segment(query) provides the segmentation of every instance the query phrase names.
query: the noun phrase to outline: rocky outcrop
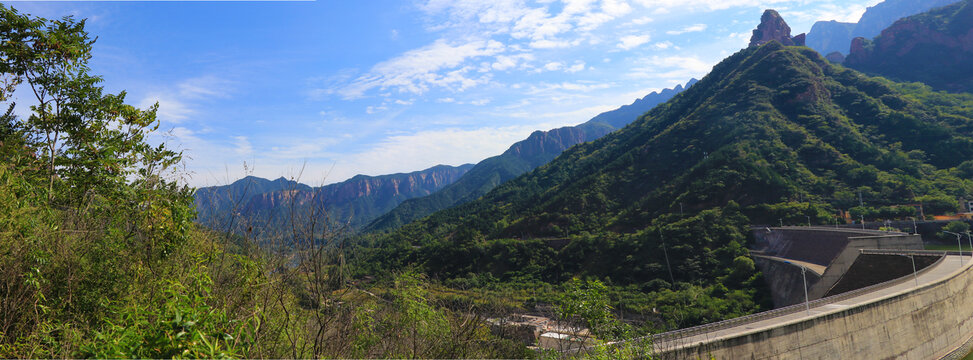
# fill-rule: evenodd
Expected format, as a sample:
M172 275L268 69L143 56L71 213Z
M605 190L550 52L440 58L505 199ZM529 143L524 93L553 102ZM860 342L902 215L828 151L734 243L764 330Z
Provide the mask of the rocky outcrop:
M957 0L887 0L867 9L857 23L846 23L834 21L818 21L812 27L807 36L807 45L822 54L829 54L836 51L848 55L850 45L853 38L860 37L870 39L880 34L880 32L902 18L954 3Z
M771 41L777 41L786 46L805 46L805 34L801 34L795 37L791 37L790 32L790 28L776 10L768 9L763 14L761 18L761 22L753 32L749 46L759 46Z
M858 37L852 40L849 54L843 63L847 66L868 73L873 73L901 81L916 81L925 83L938 90L957 92L973 92L973 5L967 0L921 14L901 19L885 30L873 40Z
M845 57L842 53L835 51L834 51L825 56L825 58L831 62L839 64L844 62L845 61Z

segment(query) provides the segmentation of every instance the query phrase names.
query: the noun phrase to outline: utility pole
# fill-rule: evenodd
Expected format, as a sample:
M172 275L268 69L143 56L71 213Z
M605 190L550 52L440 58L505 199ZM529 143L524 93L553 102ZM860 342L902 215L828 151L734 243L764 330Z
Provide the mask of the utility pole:
M860 206L861 207L863 207L863 203L861 191L862 190L858 189L858 195Z
M668 256L662 228L660 227L659 229L661 242L662 242L663 249L666 262L668 271L670 276L672 286L675 286L675 283L674 278Z

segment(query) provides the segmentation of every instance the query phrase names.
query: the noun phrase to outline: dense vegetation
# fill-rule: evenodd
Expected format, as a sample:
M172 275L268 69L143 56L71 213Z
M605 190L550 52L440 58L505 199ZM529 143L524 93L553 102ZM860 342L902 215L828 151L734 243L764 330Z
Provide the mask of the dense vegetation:
M231 236L196 228L191 188L179 184L177 168L182 156L163 145L150 145L155 137L157 105L143 110L126 104L125 93L104 93L100 78L90 74L87 65L94 42L84 29L84 21L34 18L0 6L0 72L3 82L0 98L9 108L0 119L0 358L185 358L190 357L227 358L418 357L435 358L524 357L525 345L496 337L478 314L503 312L475 303L453 298L419 274L403 271L360 282L349 278L338 234L330 223L295 223L287 245L270 244L258 249L252 238ZM15 104L9 102L16 90L37 98L26 117L14 116Z
M835 222L839 209L869 216L905 217L914 213L893 206L923 202L926 215L956 211L956 198L970 196L973 186L967 175L973 155L973 96L938 93L921 84L897 84L830 64L809 48L783 46L773 41L763 46L745 49L721 62L705 79L626 128L594 142L575 146L547 165L503 185L478 200L430 216L374 241L371 258L375 263L399 266L420 265L430 276L463 286L478 286L493 281L529 288L535 283L558 283L576 276L596 278L614 286L625 309L641 312L655 308L661 327L693 325L762 309L766 300L745 249L749 224L829 224ZM625 304L623 297L640 297L633 305Z

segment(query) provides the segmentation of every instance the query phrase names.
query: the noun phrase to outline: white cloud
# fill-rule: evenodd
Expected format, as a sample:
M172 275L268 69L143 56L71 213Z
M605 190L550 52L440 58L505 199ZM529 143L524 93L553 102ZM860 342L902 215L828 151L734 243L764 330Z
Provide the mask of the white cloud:
M239 155L246 156L252 154L252 146L247 136L235 136L236 144L235 152Z
M581 71L585 69L586 65L584 62L578 62L566 69L565 71L569 73L575 73Z
M644 65L633 68L628 74L629 78L642 79L657 79L672 80L683 82L693 77L700 78L706 74L712 69L713 63L709 63L695 56L677 56L661 57L655 56L645 61Z
M183 80L167 89L150 92L141 99L137 105L141 108L146 108L156 103L160 104L157 113L157 118L162 122L170 124L180 124L197 112L195 108L197 103L219 98L220 99L229 98L232 86L232 82L210 75Z
M159 106L157 113L157 119L162 122L172 124L178 124L184 121L195 112L186 103L174 96L158 93L154 93L146 96L140 101L138 106L144 109L158 102Z
M644 25L654 21L651 17L645 16L641 16L643 17L636 18L631 20L623 25L624 26L633 26Z
M699 32L703 31L707 28L707 24L695 24L683 28L679 30L671 30L666 32L666 34L671 35L678 35L691 32Z
M662 50L668 49L674 47L673 43L669 41L665 41L661 42L658 42L652 45L657 49Z
M422 94L434 86L456 90L462 90L486 82L487 78L472 79L465 76L472 68L462 66L466 60L479 57L495 55L504 51L505 46L500 42L492 40L476 40L452 45L443 38L421 48L408 51L397 57L377 64L366 74L358 77L350 84L335 91L348 99L363 97L367 91L377 88L382 90L393 89L405 93ZM439 74L444 70L449 70L444 74Z
M551 71L556 71L562 69L565 65L559 62L549 62L543 66L544 70Z
M629 50L639 46L646 43L650 40L650 36L646 34L647 35L633 35L623 36L618 43L617 47L625 50Z
M388 108L384 106L367 106L366 109L366 113L369 114L376 114L376 113L388 110Z

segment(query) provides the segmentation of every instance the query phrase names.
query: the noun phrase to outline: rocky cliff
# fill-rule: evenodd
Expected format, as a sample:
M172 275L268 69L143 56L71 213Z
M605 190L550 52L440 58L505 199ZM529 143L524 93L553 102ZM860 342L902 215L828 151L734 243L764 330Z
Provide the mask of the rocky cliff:
M790 37L791 29L776 10L768 9L763 14L761 18L761 22L753 32L749 46L759 46L771 41L775 40L786 46L805 46L805 34L800 34L794 37Z
M916 81L925 83L938 90L957 92L973 92L973 5L967 0L921 14L901 19L885 30L873 40L858 37L853 40L850 49L850 53L845 60L844 65L864 72L876 74L902 81Z

